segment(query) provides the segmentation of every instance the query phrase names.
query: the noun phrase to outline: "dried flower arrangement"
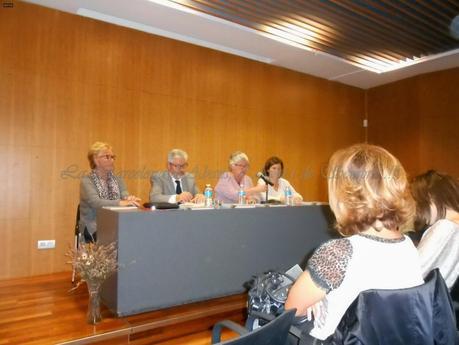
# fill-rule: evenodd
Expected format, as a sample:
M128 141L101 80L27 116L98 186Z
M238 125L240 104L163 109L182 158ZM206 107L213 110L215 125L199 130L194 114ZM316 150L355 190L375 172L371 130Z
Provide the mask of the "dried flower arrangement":
M80 243L78 248L69 250L67 254L71 259L70 263L73 265L80 278L80 279L75 287L76 288L83 282L87 282L88 285L100 285L110 276L118 270L117 255L117 248L116 241L105 245L96 243Z
M80 242L78 248L73 248L68 251L66 255L70 257L72 261L69 261L73 266L76 272L80 278L73 290L79 287L82 282L86 282L89 294L89 298L87 318L87 323L94 324L102 320L100 309L100 290L103 283L106 279L118 270L117 253L117 246L115 241L106 245L94 243L88 243Z

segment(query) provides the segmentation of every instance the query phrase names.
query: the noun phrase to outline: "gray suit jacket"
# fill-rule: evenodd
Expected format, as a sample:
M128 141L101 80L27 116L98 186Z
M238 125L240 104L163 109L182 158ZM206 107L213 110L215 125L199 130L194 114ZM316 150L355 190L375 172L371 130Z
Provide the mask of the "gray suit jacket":
M85 225L91 235L97 230L96 225L96 219L97 209L106 206L118 206L120 200L111 200L101 199L95 186L89 176L84 176L80 182L80 217L79 228L81 233L83 233ZM121 198L127 197L129 194L122 178L115 176L119 186Z
M170 197L176 194L176 185L172 180L168 171L162 171L164 172L159 172L152 175L150 181L151 181L150 202L168 202ZM186 191L191 193L194 196L200 192L195 183L195 180L193 175L189 173L185 173L181 180L181 185L182 191Z

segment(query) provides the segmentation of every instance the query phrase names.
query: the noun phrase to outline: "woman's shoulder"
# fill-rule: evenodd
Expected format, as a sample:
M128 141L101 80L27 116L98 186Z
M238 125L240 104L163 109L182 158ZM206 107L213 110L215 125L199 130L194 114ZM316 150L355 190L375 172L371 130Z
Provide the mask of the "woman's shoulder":
M340 239L333 239L326 242L319 246L309 260L307 266L312 278L316 284L324 289L327 293L331 290L335 289L340 286L344 278L349 263L352 257L353 251L351 241L347 238L342 238Z
M279 185L283 188L289 187L293 189L294 188L290 182L286 179L281 177L279 180Z
M317 248L315 252L330 252L352 251L352 248L351 237L347 237L343 238L333 239L327 241L323 243Z
M446 231L452 231L459 230L459 224L456 223L448 219L440 219L431 226L428 230L433 229L438 229Z
M459 241L459 224L458 224L447 219L440 219L431 226L426 230L422 237L419 246L424 242L429 241L436 241L441 238L448 238L453 239Z
M83 176L80 179L80 183L81 185L92 184L92 181L89 174L87 174Z
M219 179L228 179L230 176L230 172L226 171L227 172L223 172L220 176Z
M350 238L341 238L339 239L332 239L325 242L318 247L314 252L310 259L310 264L320 264L324 262L333 263L337 263L343 260L347 261L352 257L353 251L353 247Z
M221 174L217 182L217 184L227 183L231 180L231 176L232 176L230 172L225 172Z

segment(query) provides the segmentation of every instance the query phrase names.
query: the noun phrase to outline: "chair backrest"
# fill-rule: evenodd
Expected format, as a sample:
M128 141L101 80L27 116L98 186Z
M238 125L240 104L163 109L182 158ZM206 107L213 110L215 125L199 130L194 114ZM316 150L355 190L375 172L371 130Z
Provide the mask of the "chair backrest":
M74 235L77 236L79 235L79 229L80 213L80 205L78 204L76 212L74 232Z
M451 289L451 296L453 301L459 302L459 278L457 278L454 284Z
M452 299L456 317L456 327L459 331L459 278L457 278L450 292Z
M431 344L457 344L457 336L455 317L450 296L446 285L437 268L427 276L424 284L411 288L390 290L378 289L369 290L361 292L345 313L330 343L335 344L371 344L386 345L420 344L424 345Z
M76 214L75 224L74 231L74 250L78 250L78 249L80 245L79 241L80 235L79 227L80 215L80 206L78 203ZM75 282L75 278L76 274L75 264L73 264L72 267L72 276L71 280L72 284Z
M215 345L284 345L287 343L287 339L291 325L292 325L296 310L294 309L283 313L265 325L238 338L229 340L224 342L218 343Z

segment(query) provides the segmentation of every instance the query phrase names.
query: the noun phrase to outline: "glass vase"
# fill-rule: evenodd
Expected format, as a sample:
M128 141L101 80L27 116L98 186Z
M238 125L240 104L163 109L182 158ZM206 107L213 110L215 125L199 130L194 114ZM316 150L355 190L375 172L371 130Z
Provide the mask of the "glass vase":
M87 284L89 297L87 315L87 322L94 325L101 321L102 319L100 308L100 284L96 283L92 283L92 284L88 282Z

